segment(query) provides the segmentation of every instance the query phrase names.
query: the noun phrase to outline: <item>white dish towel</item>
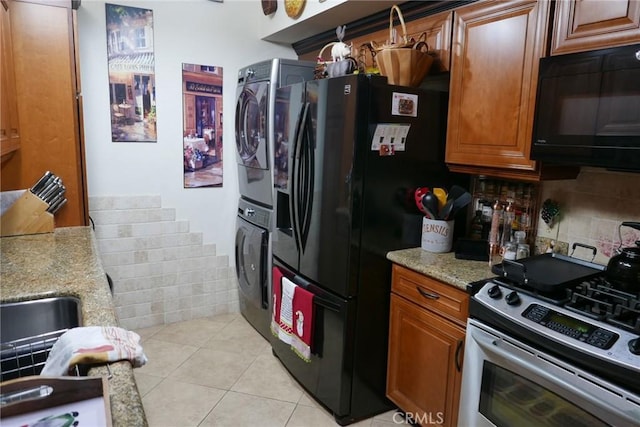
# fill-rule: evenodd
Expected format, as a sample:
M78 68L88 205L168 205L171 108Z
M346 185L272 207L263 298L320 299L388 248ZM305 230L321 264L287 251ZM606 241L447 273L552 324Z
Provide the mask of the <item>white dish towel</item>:
M68 375L69 370L78 364L99 364L124 360L129 360L134 368L143 366L148 360L139 342L141 337L133 332L118 327L104 326L106 327L93 326L89 327L78 327L69 330L59 337L58 341L54 344L42 370L41 375L46 376L57 376Z
M280 327L278 331L278 335L279 339L288 344L291 344L293 329L293 299L296 286L292 281L285 277L282 277L282 294L280 312Z

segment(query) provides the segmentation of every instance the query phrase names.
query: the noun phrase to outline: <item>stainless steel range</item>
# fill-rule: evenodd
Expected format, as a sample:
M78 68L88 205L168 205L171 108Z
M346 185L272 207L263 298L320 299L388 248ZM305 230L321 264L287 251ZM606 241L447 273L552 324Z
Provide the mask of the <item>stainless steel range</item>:
M640 426L640 294L619 291L606 280L603 266L568 257L545 254L514 263L505 262L492 270L502 276L471 284L470 317L468 323L459 418L459 426L509 426L520 425L567 426Z

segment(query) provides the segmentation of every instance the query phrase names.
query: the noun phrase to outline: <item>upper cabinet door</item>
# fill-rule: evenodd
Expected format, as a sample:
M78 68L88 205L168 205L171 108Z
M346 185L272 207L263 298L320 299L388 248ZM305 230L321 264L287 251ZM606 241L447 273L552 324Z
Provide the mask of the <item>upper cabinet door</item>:
M15 89L15 80L13 56L13 48L11 35L10 8L10 4L8 0L2 0L0 6L0 76L0 152L3 162L11 157L15 151L20 148L20 136L18 119L17 100L17 95Z
M554 55L598 49L631 44L640 43L640 0L620 0L594 1L582 0L580 1L560 1L556 2L551 52Z
M446 161L453 170L459 165L533 172L536 168L535 162L529 159L534 112L539 59L544 56L548 29L549 1L483 1L455 10L453 34L453 46L450 77L450 93L446 151Z

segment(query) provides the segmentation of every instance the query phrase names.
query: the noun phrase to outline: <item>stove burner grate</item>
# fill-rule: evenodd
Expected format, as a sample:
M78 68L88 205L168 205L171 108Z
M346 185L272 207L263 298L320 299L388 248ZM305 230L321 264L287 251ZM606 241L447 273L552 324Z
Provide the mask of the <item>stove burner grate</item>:
M605 320L607 316L611 316L614 312L614 304L594 297L574 293L571 298L570 302L566 303L564 307L578 313L583 314L593 319L600 320Z
M613 324L621 328L630 332L640 333L640 302L636 302L633 307L617 306L614 315L608 319L609 323Z
M640 333L640 296L613 288L612 286L604 276L598 276L582 283L576 286L571 292L571 301L565 304L565 308L584 315L594 319L603 321L634 333Z

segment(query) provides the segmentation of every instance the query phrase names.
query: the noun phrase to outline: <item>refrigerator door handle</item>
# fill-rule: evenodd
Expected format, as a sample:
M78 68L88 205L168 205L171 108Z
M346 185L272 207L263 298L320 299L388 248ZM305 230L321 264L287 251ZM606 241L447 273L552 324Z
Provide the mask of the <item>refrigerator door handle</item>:
M340 313L340 306L332 302L314 295L313 301L315 304L332 311L338 313Z
M306 125L309 106L307 102L303 108L297 129L298 129L293 150L292 167L290 172L291 176L290 214L292 219L292 226L296 247L300 252L302 249L300 211L300 192L304 190L301 189L301 162L304 138L304 134L306 130Z
M314 293L313 303L317 305L328 309L337 313L340 313L341 306L329 300L320 297ZM310 282L298 275L295 275L292 279L295 284L305 289L309 290Z
M301 151L300 173L299 173L301 185L299 198L301 206L300 219L300 235L302 251L304 252L307 242L310 229L312 209L313 205L313 197L315 169L315 145L313 139L312 125L310 116L307 112L304 128ZM307 103L307 110L310 111L310 105Z

